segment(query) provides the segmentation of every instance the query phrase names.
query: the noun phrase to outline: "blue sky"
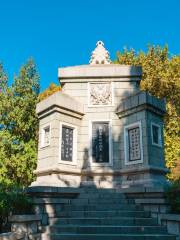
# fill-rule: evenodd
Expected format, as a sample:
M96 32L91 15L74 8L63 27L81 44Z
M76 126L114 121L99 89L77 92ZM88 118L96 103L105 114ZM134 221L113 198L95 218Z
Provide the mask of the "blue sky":
M114 59L117 50L122 50L124 46L132 47L136 50L146 50L148 43L161 45L168 44L170 53L177 55L180 53L180 0L0 0L0 61L2 61L11 81L14 75L18 73L20 66L25 63L29 57L33 57L37 65L41 79L41 90L45 89L52 82L58 83L57 76L57 70L59 66L67 66L84 64L88 64L91 52L95 47L97 40L103 40L111 55L111 59Z

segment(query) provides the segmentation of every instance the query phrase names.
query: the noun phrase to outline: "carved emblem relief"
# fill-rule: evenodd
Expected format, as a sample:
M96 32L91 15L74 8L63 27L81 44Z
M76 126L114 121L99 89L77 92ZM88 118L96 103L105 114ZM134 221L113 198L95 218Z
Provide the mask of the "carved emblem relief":
M90 105L112 105L112 88L111 83L90 83L90 90L89 88L90 94Z

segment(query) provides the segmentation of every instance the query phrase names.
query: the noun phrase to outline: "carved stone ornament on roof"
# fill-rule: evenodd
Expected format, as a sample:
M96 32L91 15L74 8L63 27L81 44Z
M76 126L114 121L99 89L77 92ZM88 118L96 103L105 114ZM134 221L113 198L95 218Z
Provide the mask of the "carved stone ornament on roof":
M102 41L98 41L96 45L96 47L94 51L92 53L91 58L89 63L92 65L97 64L110 64L111 62L109 54L109 52L105 49L104 44Z

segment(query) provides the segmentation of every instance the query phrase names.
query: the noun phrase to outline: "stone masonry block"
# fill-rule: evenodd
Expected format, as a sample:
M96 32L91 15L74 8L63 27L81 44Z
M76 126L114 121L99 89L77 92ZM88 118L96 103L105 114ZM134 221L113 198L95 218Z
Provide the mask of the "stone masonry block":
M180 235L180 223L171 221L167 221L167 228L169 233L173 234Z
M131 108L131 102L130 98L126 98L126 101L124 101L125 110Z
M39 232L38 231L38 222L31 222L27 224L28 226L28 234L31 234Z
M38 206L37 203L34 207L34 210L36 214L42 214L44 211L44 206L39 204Z
M147 93L146 92L142 92L138 95L139 99L139 104L145 104L146 102L147 97Z
M13 232L22 233L24 232L27 233L28 229L26 224L24 223L12 223L11 227L11 231Z
M42 217L42 225L44 226L48 225L48 218L47 214L43 214Z
M55 213L55 206L51 204L46 204L45 207L45 212L48 213Z
M130 98L131 103L131 107L137 107L139 102L139 100L138 95L135 95Z
M151 105L153 105L153 99L154 97L147 93L147 102Z

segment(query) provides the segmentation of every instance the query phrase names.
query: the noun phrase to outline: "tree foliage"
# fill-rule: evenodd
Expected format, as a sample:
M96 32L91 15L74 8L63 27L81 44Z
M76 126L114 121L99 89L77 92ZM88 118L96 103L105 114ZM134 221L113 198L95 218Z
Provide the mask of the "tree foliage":
M8 79L1 64L0 71L0 144L0 182L4 182L9 183L13 182L20 185L27 185L31 183L33 179L33 171L36 165L37 155L37 138L38 122L35 111L35 106L38 101L39 87L39 76L34 62L31 58L20 70L19 75L15 77L12 85L8 87Z
M149 92L153 95L159 98L166 98L167 106L167 113L165 117L165 129L164 133L165 139L165 146L166 166L172 171L169 175L169 179L176 179L180 178L180 173L178 173L177 169L179 165L180 157L180 144L179 146L180 138L180 101L180 56L175 56L169 57L168 50L167 46L161 48L160 46L149 46L147 53L143 52L144 51L136 52L135 53L134 49L126 49L122 52L117 52L115 63L119 64L136 65L134 66L142 65L143 74L140 88Z
M175 180L171 186L169 186L169 187L166 191L166 196L169 202L171 207L171 211L176 214L180 214L180 179L178 180L175 179Z
M0 92L5 91L6 91L7 87L8 79L3 67L3 65L4 64L0 63Z
M60 91L61 90L61 86L59 86L55 85L57 84L51 83L48 88L41 93L39 95L39 100L41 101L45 99L50 96L56 92Z
M32 200L28 197L25 190L16 186L13 184L9 184L7 185L3 183L1 183L0 186L0 233L3 232L10 231L8 221L8 217L13 214L32 214L34 213L34 209Z

